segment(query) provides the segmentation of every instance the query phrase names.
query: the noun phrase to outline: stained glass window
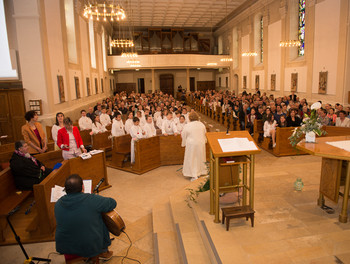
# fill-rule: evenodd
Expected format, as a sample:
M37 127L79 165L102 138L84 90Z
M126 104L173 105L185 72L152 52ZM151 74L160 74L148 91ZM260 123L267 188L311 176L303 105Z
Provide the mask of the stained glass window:
M260 55L260 61L262 64L263 60L263 16L261 16L260 21L260 52L261 50Z
M305 40L305 10L306 0L299 0L299 15L298 34L298 38L301 44L301 45L298 50L298 55L300 56L304 56Z

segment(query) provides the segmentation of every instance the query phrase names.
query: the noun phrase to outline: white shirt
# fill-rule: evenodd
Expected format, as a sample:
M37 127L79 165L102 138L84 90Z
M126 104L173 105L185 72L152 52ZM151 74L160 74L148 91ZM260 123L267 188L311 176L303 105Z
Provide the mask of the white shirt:
M157 119L156 124L156 125L160 130L162 127L163 119L160 115Z
M100 122L103 126L107 126L107 125L111 124L111 120L108 114L104 113L103 112L100 116Z
M142 129L146 132L145 137L147 138L151 137L156 136L156 131L153 120L151 123L146 122L142 127Z
M56 125L55 123L52 127L51 134L52 132L52 137L55 143L57 144L57 140L58 130L62 129L61 128L61 127Z
M185 125L186 125L186 121L182 123L178 122L174 124L176 124L176 126L178 133L180 133L181 134L183 130Z
M130 134L130 130L133 125L133 119L127 119L125 123L125 130L127 134Z
M276 121L275 119L271 125L268 121L265 121L264 126L264 137L269 137L271 136L270 131L274 129L276 129Z
M170 120L166 119L164 121L163 119L161 130L162 128L162 134L167 134L171 135L177 133L177 129L174 122L172 121L174 120Z
M146 136L142 134L143 130L139 125L137 126L136 126L133 124L130 130L130 134L132 138L133 141L134 139L134 141L145 137Z
M125 135L124 126L123 121L121 120L119 121L115 119L113 119L112 130L111 128L111 133L113 137L124 135Z
M342 127L350 127L350 119L346 117L345 118L342 123L341 119L340 121L340 117L338 117L336 118L336 122L335 126Z
M159 111L158 111L154 113L154 117L153 118L156 123L158 119L161 115L161 112Z
M92 126L92 130L93 134L102 133L107 131L107 130L101 123L97 122L96 121L96 126L93 122Z
M79 120L79 129L82 130L87 130L92 129L92 121L89 117L85 116L82 116Z

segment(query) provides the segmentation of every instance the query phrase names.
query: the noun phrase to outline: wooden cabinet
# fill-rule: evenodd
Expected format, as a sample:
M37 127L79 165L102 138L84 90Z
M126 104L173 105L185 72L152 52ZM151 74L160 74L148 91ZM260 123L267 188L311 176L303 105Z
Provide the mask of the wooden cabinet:
M0 136L8 135L6 139L1 140L2 143L9 143L17 141L23 138L21 132L21 128L26 122L24 118L25 112L25 107L23 89L0 89Z
M215 90L215 81L197 81L197 89L198 91Z

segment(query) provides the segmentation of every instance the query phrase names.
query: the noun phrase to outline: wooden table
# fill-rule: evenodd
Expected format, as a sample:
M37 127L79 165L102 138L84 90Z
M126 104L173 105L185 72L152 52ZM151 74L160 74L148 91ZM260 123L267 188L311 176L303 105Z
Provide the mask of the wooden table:
M348 218L347 211L350 182L350 152L340 148L335 147L326 143L327 142L350 140L350 135L348 136L324 137L320 137L316 139L316 143L307 143L303 140L297 144L297 148L312 155L322 157L322 165L320 181L320 187L318 205L323 206L325 201L324 196L336 203L338 202L340 185L341 185L341 177L343 174L345 180L344 187L342 210L339 216L339 222L346 223Z
M242 200L243 206L247 205L247 191L249 191L249 205L252 210L254 207L254 171L255 155L261 152L248 132L249 131L230 131L228 136L225 132L212 132L206 133L210 149L210 214L215 215L214 223L220 223L219 214L219 192L225 192L224 187L220 188L219 183L219 177L220 179L219 170L219 158L226 157L236 157L239 159L234 164L238 165L242 165L243 169L243 179L242 184L235 186L231 186L229 187L243 188L243 198ZM258 150L241 151L227 152L223 152L217 139L227 139L230 138L246 138L254 143ZM247 178L247 173L248 163L249 165L249 184ZM242 160L243 157L246 160Z

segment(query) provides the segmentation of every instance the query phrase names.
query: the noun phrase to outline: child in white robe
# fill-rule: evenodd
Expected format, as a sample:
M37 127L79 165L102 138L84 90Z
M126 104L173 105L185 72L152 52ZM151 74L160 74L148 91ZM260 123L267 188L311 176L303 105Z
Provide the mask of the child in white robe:
M146 122L142 128L145 132L146 134L145 133L146 138L147 138L151 137L156 136L156 131L152 117L153 116L150 116L146 115Z
M173 122L172 118L172 114L173 113L169 112L168 113L165 120L163 121L162 126L162 134L166 136L175 134L174 135L176 136L178 134L177 129L174 122Z
M130 130L133 124L133 114L132 112L128 112L127 117L128 115L128 118L125 123L125 130L126 134L130 134Z
M111 125L111 120L110 116L106 113L107 111L104 105L101 109L101 113L102 112L100 116L100 123L105 127L109 125L110 123Z
M113 122L111 132L112 136L115 137L125 135L124 125L122 120L121 115L119 112L116 112L115 117L113 120Z
M100 122L100 118L97 114L94 118L92 126L92 134L96 134L106 132L107 130Z
M139 118L135 117L133 119L133 125L130 130L130 134L132 138L131 141L131 164L135 163L135 157L134 142L140 139L145 138L146 133L142 129L139 124L140 124L140 122Z
M87 130L92 129L92 120L88 117L86 116L86 112L85 110L81 110L81 118L79 120L79 129L82 130Z

